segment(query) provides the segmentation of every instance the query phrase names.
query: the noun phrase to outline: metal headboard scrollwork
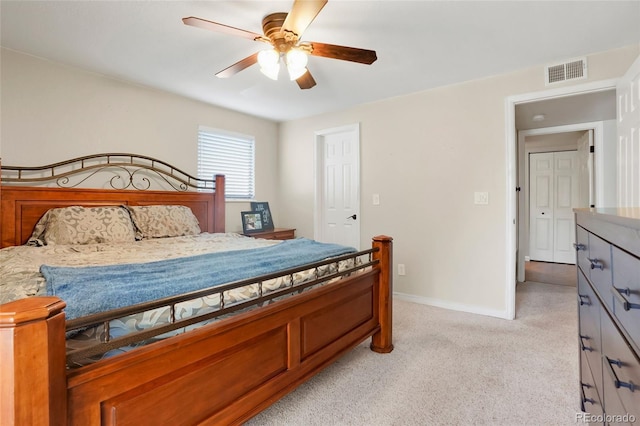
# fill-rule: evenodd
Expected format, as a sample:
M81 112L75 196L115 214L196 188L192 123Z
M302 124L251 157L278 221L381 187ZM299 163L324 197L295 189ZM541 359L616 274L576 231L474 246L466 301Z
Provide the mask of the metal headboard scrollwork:
M35 167L8 166L2 165L1 179L3 184L20 184L53 183L62 188L75 188L104 172L108 174L106 183L114 189L122 189L149 190L152 185L152 178L164 182L177 191L200 190L215 190L215 180L199 179L165 162L151 157L126 153L105 153L80 157L48 165Z

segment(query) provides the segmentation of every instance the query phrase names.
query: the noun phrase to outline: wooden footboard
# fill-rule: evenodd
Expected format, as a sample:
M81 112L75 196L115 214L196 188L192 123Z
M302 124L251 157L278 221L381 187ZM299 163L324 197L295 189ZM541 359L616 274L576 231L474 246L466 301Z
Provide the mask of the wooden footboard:
M204 424L240 424L270 405L367 338L372 337L371 350L383 353L392 351L392 238L382 236L374 238L373 245L377 250L372 256L379 262L371 269L264 307L255 309L88 366L72 370L65 370L64 302L52 297L31 298L0 306L0 425L36 425L73 424L77 425Z

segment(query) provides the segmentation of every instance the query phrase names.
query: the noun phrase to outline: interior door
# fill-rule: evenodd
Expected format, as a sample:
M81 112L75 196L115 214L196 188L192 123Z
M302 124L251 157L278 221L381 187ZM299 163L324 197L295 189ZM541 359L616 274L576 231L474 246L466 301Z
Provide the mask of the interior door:
M576 151L540 153L530 153L530 240L529 255L531 260L575 264L575 253L572 246L575 241L573 208L579 205L578 164L578 156Z
M554 210L553 183L553 153L532 153L530 156L530 205L530 234L529 238L530 244L529 255L531 260L544 261L553 262L553 214Z
M320 241L341 244L360 249L360 219L359 170L359 125L336 128L316 133L317 150L319 161L316 178L317 186L317 203L316 234L314 238Z
M575 264L575 250L572 245L575 241L575 221L573 208L579 206L578 156L576 151L554 152L554 222L553 231L554 235L553 250L553 262L562 263Z
M623 77L619 80L616 88L617 104L618 159L619 163L618 172L618 206L623 207L635 207L640 206L640 57L638 57Z

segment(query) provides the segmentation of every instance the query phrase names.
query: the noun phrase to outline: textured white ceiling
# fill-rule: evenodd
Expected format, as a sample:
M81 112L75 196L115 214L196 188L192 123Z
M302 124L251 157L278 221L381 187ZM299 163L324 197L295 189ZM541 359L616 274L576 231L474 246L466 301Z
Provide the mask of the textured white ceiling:
M640 1L358 1L330 0L301 39L377 50L378 60L371 66L311 56L309 67L318 85L305 91L283 77L277 82L267 79L253 66L228 79L217 79L214 74L265 46L254 41L186 26L180 20L187 16L195 16L260 33L262 16L275 12L286 12L291 9L292 1L0 1L1 46L128 81L161 89L213 104L278 121L284 121L341 109L354 105L576 57L640 42Z

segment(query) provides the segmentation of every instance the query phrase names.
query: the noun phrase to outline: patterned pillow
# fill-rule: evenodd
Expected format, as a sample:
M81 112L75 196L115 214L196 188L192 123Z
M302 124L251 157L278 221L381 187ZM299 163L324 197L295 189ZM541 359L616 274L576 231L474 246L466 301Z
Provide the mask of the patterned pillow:
M45 229L42 239L46 245L63 244L84 244L116 242L132 242L136 240L136 232L128 212L125 208L118 206L110 206L90 207L72 206L70 207L52 209L47 212Z
M196 235L201 233L199 222L189 207L178 205L150 205L148 206L127 206L131 214L131 217L142 238L152 238L171 237L189 235Z
M25 245L32 246L45 246L44 238L44 234L46 227L49 214L48 210L38 221L35 226L30 237Z

